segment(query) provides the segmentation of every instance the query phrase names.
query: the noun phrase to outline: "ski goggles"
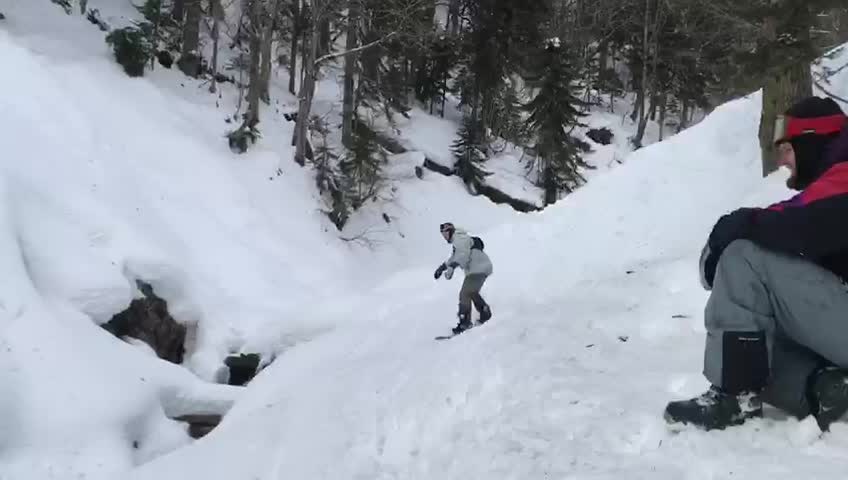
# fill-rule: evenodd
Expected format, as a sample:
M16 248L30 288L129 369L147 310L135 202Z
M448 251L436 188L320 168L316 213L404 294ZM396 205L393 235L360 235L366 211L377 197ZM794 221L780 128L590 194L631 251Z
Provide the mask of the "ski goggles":
M814 118L798 118L786 115L779 115L775 121L774 128L774 135L773 140L775 144L786 142L800 135L809 134L824 135L838 133L848 122L848 117L841 114Z

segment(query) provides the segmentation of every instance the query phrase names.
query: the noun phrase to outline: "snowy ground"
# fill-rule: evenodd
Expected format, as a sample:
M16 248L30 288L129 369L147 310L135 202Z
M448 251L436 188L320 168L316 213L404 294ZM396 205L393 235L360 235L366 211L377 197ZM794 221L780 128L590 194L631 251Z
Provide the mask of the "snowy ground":
M782 172L762 181L757 142L758 94L723 106L701 124L669 140L630 155L623 164L594 176L589 185L543 213L523 214L468 195L452 179L429 172L421 181L412 172L424 155L438 155L444 141L392 160L397 189L391 202L354 220L348 233L372 231L373 251L338 239L318 210L311 174L290 161L289 124L273 113L264 117L269 133L247 156L231 155L221 137L234 101L233 91L212 99L199 84L160 68L145 79L128 79L113 62L98 30L50 4L0 0L0 55L9 74L0 77L0 136L5 149L0 161L0 379L0 479L394 479L599 479L833 478L848 466L848 423L820 438L814 421L786 420L776 413L744 427L716 433L668 433L660 416L666 401L702 392L702 310L706 297L697 280L697 253L717 216L742 204L761 204L785 196ZM200 339L186 369L157 360L142 348L118 341L96 327L132 299L131 280L148 279L182 320L199 325ZM453 326L459 280L434 282L431 271L450 253L434 226L449 219L483 236L496 270L484 291L496 315L489 324L445 343L432 340ZM209 383L226 354L241 350L277 353L277 360L244 391ZM189 409L229 411L221 426L195 443L169 417ZM422 119L412 131L438 136L449 127L437 119ZM123 2L91 2L113 7L106 17L132 13ZM332 104L329 81L319 99Z

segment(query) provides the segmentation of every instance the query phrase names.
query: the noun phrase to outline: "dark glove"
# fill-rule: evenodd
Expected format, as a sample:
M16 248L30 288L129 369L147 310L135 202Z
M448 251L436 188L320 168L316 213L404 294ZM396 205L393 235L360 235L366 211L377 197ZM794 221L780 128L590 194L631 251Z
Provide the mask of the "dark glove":
M715 225L702 251L699 263L699 268L701 275L701 283L707 291L712 288L718 262L723 251L731 242L744 237L746 229L752 224L753 216L757 209L751 208L741 208L721 217Z
M444 271L448 268L447 267L443 262L436 270L434 273L434 277L435 279L439 279Z

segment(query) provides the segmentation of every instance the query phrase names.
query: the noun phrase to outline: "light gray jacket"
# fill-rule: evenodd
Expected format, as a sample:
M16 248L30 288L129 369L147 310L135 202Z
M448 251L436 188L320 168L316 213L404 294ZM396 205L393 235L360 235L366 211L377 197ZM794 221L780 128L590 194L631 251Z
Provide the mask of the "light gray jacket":
M491 261L487 254L483 251L478 249L472 249L473 241L470 235L464 230L456 228L453 235L451 242L453 246L453 251L451 256L444 264L450 268L460 267L467 275L478 274L491 275L493 271L493 266Z

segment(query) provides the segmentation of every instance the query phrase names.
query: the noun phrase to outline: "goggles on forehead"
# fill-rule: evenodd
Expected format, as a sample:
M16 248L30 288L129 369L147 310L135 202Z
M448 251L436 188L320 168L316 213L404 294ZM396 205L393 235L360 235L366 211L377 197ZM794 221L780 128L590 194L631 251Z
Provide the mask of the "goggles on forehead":
M826 135L839 132L848 122L848 117L841 114L831 115L831 116L812 118L798 118L785 115L779 115L775 120L773 141L776 144L788 141L798 136L806 134Z

